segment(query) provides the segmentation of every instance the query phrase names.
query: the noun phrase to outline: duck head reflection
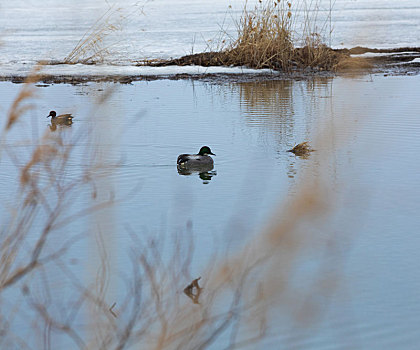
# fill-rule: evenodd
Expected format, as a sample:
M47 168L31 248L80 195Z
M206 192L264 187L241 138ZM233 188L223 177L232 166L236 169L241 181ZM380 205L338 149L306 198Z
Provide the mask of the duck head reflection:
M217 172L213 170L213 164L204 164L197 166L187 166L189 167L183 166L178 164L177 167L178 174L181 175L187 176L197 174L203 182L203 184L208 184L210 181L212 177L217 175Z

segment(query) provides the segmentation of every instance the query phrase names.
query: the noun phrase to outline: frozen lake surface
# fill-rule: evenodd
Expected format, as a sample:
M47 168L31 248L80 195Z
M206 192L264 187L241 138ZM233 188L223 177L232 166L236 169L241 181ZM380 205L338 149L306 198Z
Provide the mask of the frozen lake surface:
M119 28L106 37L103 46L108 48L108 53L104 57L105 66L96 67L95 71L100 71L107 76L111 70L106 65L132 66L135 61L146 59L179 57L187 54L200 52L215 46L222 29L231 36L235 35L235 22L239 19L243 4L243 0L204 0L199 2L158 0L144 2L132 1L117 2L100 0L32 1L27 0L7 1L2 0L0 4L0 50L0 76L27 74L38 60L62 61L74 48L82 37L105 14L110 15L107 22ZM316 8L312 2L311 9L316 10L317 16L313 30L324 35L325 40L335 48L361 46L377 48L387 48L420 46L420 3L416 0L404 0L396 2L376 0L337 0L333 2L322 0ZM298 34L303 22L302 15L305 1L292 2L292 10L295 21L294 27ZM86 70L71 66L66 68L66 74L85 74ZM48 67L48 74L63 74L63 68ZM191 68L172 68L173 73L191 72ZM127 75L132 74L133 70L127 67ZM331 10L331 23L327 20ZM329 35L330 25L332 30L331 38ZM253 2L249 1L249 6L253 7ZM121 67L117 72L125 72Z

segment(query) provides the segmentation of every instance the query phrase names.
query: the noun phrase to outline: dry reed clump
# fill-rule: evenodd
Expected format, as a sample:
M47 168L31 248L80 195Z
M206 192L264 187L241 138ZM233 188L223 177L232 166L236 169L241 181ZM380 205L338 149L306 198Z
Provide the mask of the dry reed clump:
M315 5L312 9L305 9L306 13L303 19L304 23L301 35L297 33L297 21L296 17L299 10L299 2L294 3L292 8L292 2L284 0L265 1L259 0L259 4L250 12L245 5L240 21L237 25L238 37L226 50L227 64L244 65L254 68L266 68L289 71L293 68L314 68L320 70L332 70L343 56L330 48L323 42L321 34L314 31L316 27L317 17L309 14L318 12ZM296 44L296 37L302 38L303 46L299 47Z
M257 68L264 68L285 69L289 67L293 52L292 33L292 22L291 3L279 0L264 2L260 1L253 11L248 11L246 3L237 28L238 33L237 38L226 51L228 64L244 65Z
M337 64L344 58L344 55L336 52L327 46L322 40L320 35L316 33L313 33L305 37L305 44L303 47L294 49L294 57L293 57L295 64L299 67L307 67L316 68L320 70L329 70L336 69Z
M160 66L171 65L189 65L193 64L205 66L245 66L258 69L267 68L275 70L290 71L294 69L334 70L339 61L349 55L333 50L323 42L321 34L316 32L316 17L317 7L311 3L313 8L307 9L301 9L299 3L285 0L259 0L257 5L251 10L248 9L248 2L245 3L240 20L236 23L237 31L237 37L232 40L220 39L217 50L184 56L177 59L144 61L139 64L144 65ZM297 33L298 20L303 20L301 33ZM306 15L297 19L297 13L307 11ZM299 41L300 47L295 43Z

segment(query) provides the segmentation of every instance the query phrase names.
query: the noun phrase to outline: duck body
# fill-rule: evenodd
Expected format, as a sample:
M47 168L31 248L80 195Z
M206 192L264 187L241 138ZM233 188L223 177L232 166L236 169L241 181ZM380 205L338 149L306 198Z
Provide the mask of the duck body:
M73 116L71 114L67 114L57 115L55 111L50 111L49 115L46 117L51 117L51 122L55 123L70 124L72 123Z
M202 146L198 154L183 154L179 155L177 159L177 163L178 167L189 168L198 168L203 167L207 168L211 167L212 169L214 161L210 155L215 155L208 146Z

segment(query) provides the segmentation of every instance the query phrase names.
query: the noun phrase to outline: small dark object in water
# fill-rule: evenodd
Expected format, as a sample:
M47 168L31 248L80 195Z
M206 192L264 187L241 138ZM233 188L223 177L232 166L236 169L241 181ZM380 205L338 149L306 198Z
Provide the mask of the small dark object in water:
M71 114L67 114L57 115L55 111L50 111L49 115L46 118L51 117L51 122L54 123L62 124L66 124L68 125L72 123L73 116Z
M202 166L206 166L208 167L209 165L213 166L213 159L208 155L215 155L208 146L202 146L198 154L183 154L179 155L177 159L177 163L179 166L186 167L194 167L198 168Z
M114 304L109 308L110 313L116 318L119 316L114 312L116 311L113 310L116 305L116 302L112 303Z
M195 304L199 304L199 298L203 288L200 287L198 283L198 281L202 278L200 277L191 282L186 288L185 286L184 292Z
M291 152L298 156L305 156L311 154L309 153L315 151L315 150L311 148L308 142L307 141L296 145L291 149L286 152Z

